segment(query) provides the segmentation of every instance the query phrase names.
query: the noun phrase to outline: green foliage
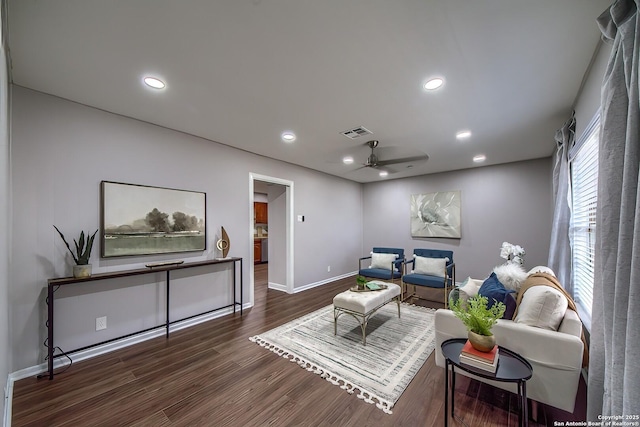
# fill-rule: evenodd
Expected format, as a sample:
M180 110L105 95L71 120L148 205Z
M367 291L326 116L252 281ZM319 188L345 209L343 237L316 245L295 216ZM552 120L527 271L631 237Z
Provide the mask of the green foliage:
M71 254L74 260L77 265L88 265L95 236L97 234L98 230L97 230L89 237L85 240L85 236L84 231L81 231L78 241L77 242L75 238L73 241L76 249L76 253L73 252L70 246L66 240L64 236L58 228L54 224L54 227L61 237L67 248Z
M356 278L356 282L357 284L362 286L366 285L367 282L366 278L360 275L359 274Z
M488 336L492 335L491 330L492 326L496 324L498 319L502 318L506 309L505 304L494 299L494 303L491 308L487 308L488 302L488 297L478 295L470 298L465 302L459 299L450 304L450 308L459 319L463 322L467 329L478 334Z

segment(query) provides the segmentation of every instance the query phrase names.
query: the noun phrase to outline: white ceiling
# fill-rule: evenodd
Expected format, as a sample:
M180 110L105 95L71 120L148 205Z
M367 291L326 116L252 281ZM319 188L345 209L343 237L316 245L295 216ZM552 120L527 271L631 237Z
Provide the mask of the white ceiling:
M554 149L554 132L568 117L600 36L595 20L610 4L611 0L191 0L169 1L147 0L8 0L8 33L13 83L77 102L359 182L379 181L378 170L358 169L370 153L364 143L372 138L380 141L380 159L411 156L425 152L431 157L426 163L397 165L388 179L473 167L472 156L485 153L488 165L550 156ZM156 75L168 83L164 91L150 90L140 82L145 75ZM339 133L359 125L374 133L352 141ZM429 94L421 86L431 76L445 77L443 88ZM289 129L298 136L293 144L282 143L279 135ZM456 131L470 129L473 137L463 143L455 139ZM341 164L343 155L355 156L354 165Z

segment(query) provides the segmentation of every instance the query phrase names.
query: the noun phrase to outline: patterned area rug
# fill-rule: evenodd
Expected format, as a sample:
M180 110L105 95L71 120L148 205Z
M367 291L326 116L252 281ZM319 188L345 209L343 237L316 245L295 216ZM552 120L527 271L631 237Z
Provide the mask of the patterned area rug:
M372 316L368 323L366 345L362 344L361 328L355 318L347 314L339 316L337 335L334 336L333 304L249 339L277 354L298 363L302 367L319 375L350 393L358 392L358 397L369 403L374 403L386 413L392 413L391 409L435 347L434 310L413 305L401 304L401 318L398 318L397 303L389 303Z

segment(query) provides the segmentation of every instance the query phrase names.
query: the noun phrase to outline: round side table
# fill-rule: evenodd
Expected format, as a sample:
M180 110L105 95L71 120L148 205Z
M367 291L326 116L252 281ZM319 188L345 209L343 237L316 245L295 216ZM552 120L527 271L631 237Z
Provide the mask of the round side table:
M448 426L449 415L448 411L449 389L451 394L451 418L454 414L455 368L459 369L479 377L500 382L510 382L517 383L518 387L518 395L521 409L519 415L519 426L528 426L527 402L526 391L526 381L530 379L533 373L533 369L530 363L520 355L503 347L499 346L498 366L495 373L471 366L460 362L460 356L461 350L468 339L449 339L442 343L441 347L445 360L445 427ZM449 387L449 371L451 374L451 387Z

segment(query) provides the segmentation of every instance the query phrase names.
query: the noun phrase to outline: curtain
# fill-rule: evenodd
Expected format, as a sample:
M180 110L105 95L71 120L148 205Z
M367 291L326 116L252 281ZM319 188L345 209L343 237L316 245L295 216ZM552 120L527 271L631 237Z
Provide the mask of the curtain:
M571 147L575 141L575 111L571 117L556 133L555 137L557 148L554 156L553 181L554 212L548 261L548 265L554 272L560 283L573 298L573 289L571 277L571 252L569 236L570 217L569 192L570 180L568 154Z
M589 420L597 421L599 415L606 416L640 415L640 295L640 207L638 179L640 166L640 107L638 74L640 41L638 3L632 0L618 0L597 19L605 41L613 45L602 88L602 110L599 159L598 203L596 217L596 243L594 297L588 383L588 401L587 411Z

